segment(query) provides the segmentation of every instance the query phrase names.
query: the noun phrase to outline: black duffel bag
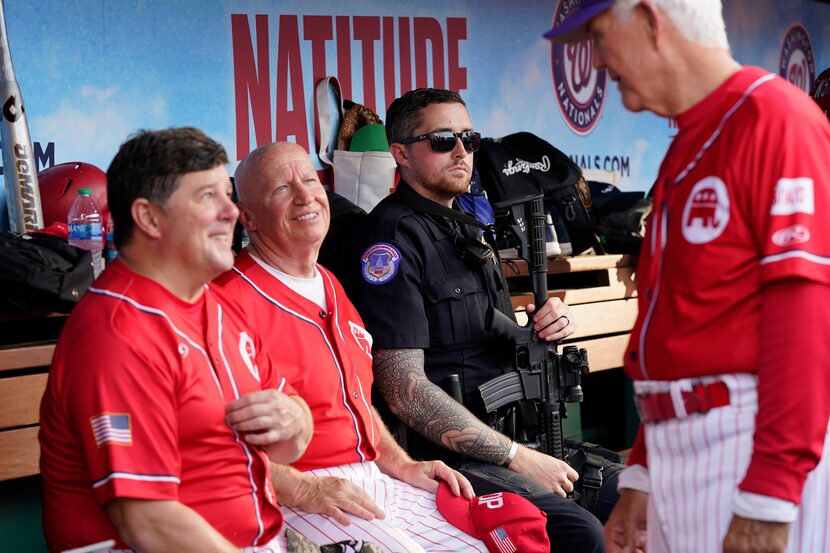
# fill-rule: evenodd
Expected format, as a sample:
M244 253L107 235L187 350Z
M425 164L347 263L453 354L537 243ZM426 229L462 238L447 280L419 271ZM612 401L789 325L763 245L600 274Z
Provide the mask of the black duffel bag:
M588 181L592 199L591 215L595 230L601 241L606 252L613 254L637 254L645 234L646 222L652 208L652 199L644 197L644 192L634 191L623 192L612 184L593 181Z
M565 154L541 138L529 132L520 132L495 139L483 139L475 163L483 185L492 204L536 194L542 193L553 218L554 226L558 227L556 218L560 216L567 230L574 254L580 254L592 248L598 254L605 253L595 232L589 212L590 204L590 191L582 175L581 169Z
M64 239L46 234L19 235L9 232L0 233L0 306L14 308L64 312L69 312L94 280L90 252L71 246Z

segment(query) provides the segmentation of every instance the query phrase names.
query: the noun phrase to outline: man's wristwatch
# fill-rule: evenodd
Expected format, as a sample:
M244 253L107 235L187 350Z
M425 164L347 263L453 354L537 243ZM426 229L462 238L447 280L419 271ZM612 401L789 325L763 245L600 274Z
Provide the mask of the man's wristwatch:
M502 464L503 467L508 468L511 463L515 457L517 453L519 446L515 441L513 441L506 457Z

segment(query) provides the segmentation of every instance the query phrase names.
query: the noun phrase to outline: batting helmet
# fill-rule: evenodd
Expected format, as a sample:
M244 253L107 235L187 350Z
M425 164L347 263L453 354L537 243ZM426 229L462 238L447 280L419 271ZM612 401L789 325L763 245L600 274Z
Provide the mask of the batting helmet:
M44 222L44 226L48 226L56 222L66 223L69 210L76 197L78 188L86 188L92 191L91 196L102 217L102 221L105 225L109 216L107 197L106 174L100 169L92 164L81 162L66 162L44 169L38 174L38 178Z

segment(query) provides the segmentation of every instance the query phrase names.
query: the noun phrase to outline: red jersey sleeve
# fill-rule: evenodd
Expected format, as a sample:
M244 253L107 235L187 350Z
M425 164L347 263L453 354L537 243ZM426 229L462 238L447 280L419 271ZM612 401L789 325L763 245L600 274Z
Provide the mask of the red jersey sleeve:
M62 360L66 371L77 373L76 377L67 379L67 393L72 430L78 435L98 500L103 504L116 496L158 500L177 500L181 465L178 448L178 424L175 405L175 380L169 369L157 360L149 359L138 350L138 346L125 337L109 335L104 343L79 340L69 344Z
M830 345L825 330L830 327L830 286L799 279L789 279L767 285L762 297L761 342L764 346L759 362L758 379L759 406L750 465L740 487L743 491L779 498L799 504L805 478L820 459L827 433L830 414Z
M751 205L753 212L750 216L761 255L762 282L795 276L830 285L830 173L830 125L812 103L799 102L767 123L763 131L755 133L755 154L746 170L750 172L756 184L745 205Z

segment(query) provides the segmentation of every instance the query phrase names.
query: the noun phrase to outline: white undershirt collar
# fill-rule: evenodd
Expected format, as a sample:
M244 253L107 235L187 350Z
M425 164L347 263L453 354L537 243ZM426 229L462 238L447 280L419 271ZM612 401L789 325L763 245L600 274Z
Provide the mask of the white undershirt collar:
M251 255L252 259L256 262L269 273L293 291L298 294L321 307L324 311L328 311L325 293L325 289L323 279L321 274L315 266L314 271L314 276L310 278L302 278L290 275L270 265L248 250Z

